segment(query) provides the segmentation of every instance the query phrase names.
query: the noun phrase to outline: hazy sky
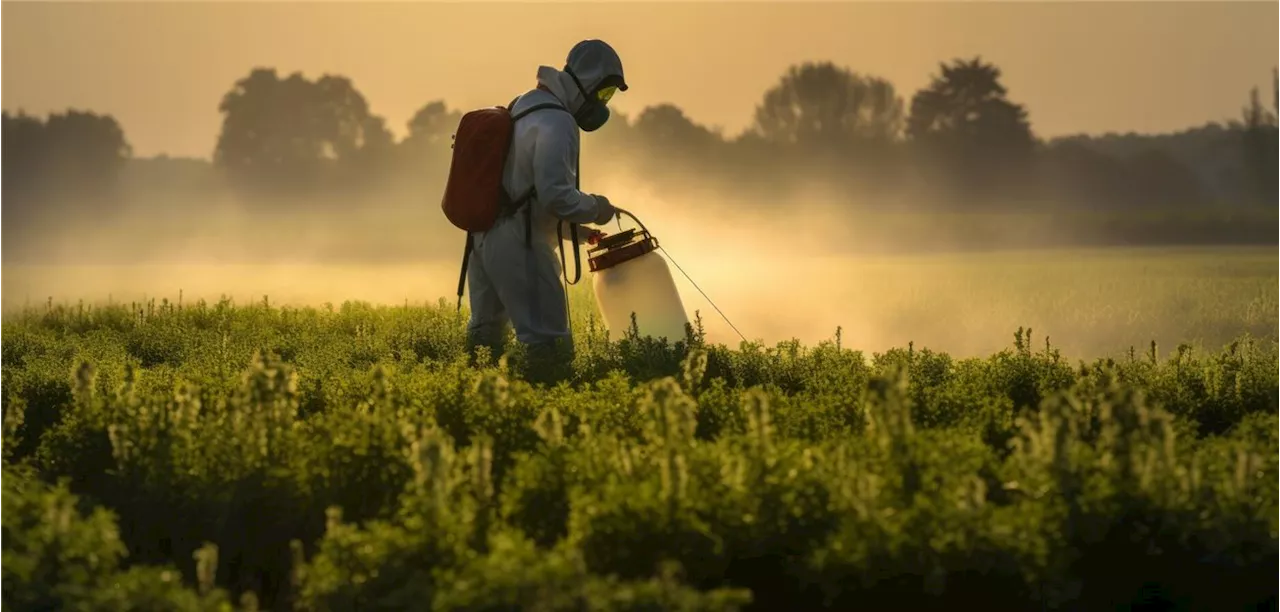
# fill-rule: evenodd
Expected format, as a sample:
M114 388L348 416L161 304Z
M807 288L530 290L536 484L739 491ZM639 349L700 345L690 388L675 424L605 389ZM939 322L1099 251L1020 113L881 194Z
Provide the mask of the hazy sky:
M406 3L354 2L324 3L227 2L213 3L3 3L3 107L40 114L72 107L111 113L120 120L137 155L168 154L209 157L217 136L219 98L254 66L273 66L286 73L299 70L311 78L326 72L348 75L399 136L415 110L435 98L463 108L506 102L530 86L538 64L561 66L568 48L580 38L597 37L611 42L621 53L632 90L615 98L615 107L629 113L663 101L678 104L696 121L736 133L748 125L758 100L791 64L824 59L891 80L905 99L926 83L940 61L980 54L1001 67L1012 99L1027 104L1034 129L1044 137L1079 132L1174 130L1238 116L1252 86L1260 86L1270 104L1271 70L1278 60L1277 2L863 3L854 4L742 3Z

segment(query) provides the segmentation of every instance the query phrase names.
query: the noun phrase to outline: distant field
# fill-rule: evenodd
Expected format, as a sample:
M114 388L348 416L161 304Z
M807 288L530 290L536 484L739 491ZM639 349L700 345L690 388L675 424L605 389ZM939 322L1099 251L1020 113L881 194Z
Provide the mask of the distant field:
M832 337L840 325L845 346L878 351L910 342L959 355L981 355L1009 346L1018 326L1031 327L1039 344L1046 334L1067 355L1083 358L1119 354L1131 346L1144 351L1153 339L1170 351L1181 342L1215 349L1243 333L1275 338L1277 326L1277 254L1272 248L1106 249L882 256L777 256L730 247L705 255L687 247L673 249L673 256L747 336L770 344L795 337L808 345ZM51 266L4 265L3 306L5 311L54 302L161 299L216 300L224 293L242 303L269 296L272 304L339 304L346 300L396 304L434 302L443 296L452 305L457 281L456 260L429 264L381 265L173 265ZM700 310L710 340L736 346L737 338L705 300L673 267L688 312ZM582 321L592 309L590 279L584 263L583 283L573 288L575 319Z
M774 337L794 335L803 340L831 336L836 325L843 325L845 342L882 349L911 342L957 354L980 355L1008 346L1017 325L1031 326L1039 343L1046 334L1064 353L1084 358L1112 354L1136 344L1140 349L1154 340L1170 348L1181 342L1216 348L1242 333L1274 337L1277 329L1277 262L1275 249L1205 248L1197 249L1116 249L887 257L812 263L787 269L770 269L760 263L745 267L741 275L758 277L771 296L786 296L785 308L773 300L752 300L748 291L721 290L720 302L754 323L748 333Z

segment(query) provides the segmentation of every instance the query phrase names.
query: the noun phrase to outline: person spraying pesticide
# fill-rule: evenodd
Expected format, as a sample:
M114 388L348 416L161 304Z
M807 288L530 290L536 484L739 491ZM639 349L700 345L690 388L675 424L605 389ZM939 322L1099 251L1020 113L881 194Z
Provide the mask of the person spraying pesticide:
M530 362L558 369L567 366L573 355L566 290L560 283L561 274L569 285L580 281L579 224L606 225L615 215L615 208L605 196L581 192L579 172L580 131L592 132L605 125L610 115L608 104L616 92L628 89L619 55L609 44L595 39L581 41L570 50L563 70L541 65L537 72L537 86L504 107L483 108L465 114L458 127L442 208L448 220L467 233L458 288L459 310L465 283L470 282L470 318L467 328L467 351L473 357L477 346L487 346L495 357L500 354L509 324L513 326L517 340L527 347ZM575 279L568 282L564 251L565 225L574 251ZM558 244L561 253L558 262L554 252Z

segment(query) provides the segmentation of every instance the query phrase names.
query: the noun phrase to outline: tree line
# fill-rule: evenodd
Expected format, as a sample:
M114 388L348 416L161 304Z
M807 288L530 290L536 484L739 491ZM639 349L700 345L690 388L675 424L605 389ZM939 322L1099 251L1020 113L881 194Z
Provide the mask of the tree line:
M854 194L956 207L980 208L1003 204L1021 207L1180 208L1221 204L1269 206L1277 200L1277 89L1268 108L1255 88L1239 119L1175 134L1086 136L1045 140L1035 135L1030 111L1011 97L997 66L978 57L941 63L926 86L905 98L888 80L823 61L793 65L762 95L750 128L733 137L694 122L672 103L647 107L633 117L617 113L607 126L584 141L584 166L606 172L623 166L672 188L698 182L765 193L816 179ZM327 74L314 79L257 67L235 83L219 102L222 123L211 162L221 180L247 197L362 192L400 184L423 190L439 189L449 166L451 136L463 112L437 100L427 103L408 121L406 137L397 139L349 77ZM73 110L43 118L4 112L4 198L28 210L67 192L111 195L132 155L124 130L112 116Z

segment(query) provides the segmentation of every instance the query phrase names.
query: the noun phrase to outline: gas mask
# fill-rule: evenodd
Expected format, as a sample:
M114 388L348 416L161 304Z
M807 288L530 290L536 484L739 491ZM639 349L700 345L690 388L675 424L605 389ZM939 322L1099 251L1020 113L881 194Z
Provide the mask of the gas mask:
M594 95L587 92L580 81L567 65L564 70L571 76L582 95L584 100L582 105L574 115L577 124L583 131L590 132L595 131L604 125L610 117L610 111L607 105L614 93L618 90L617 86L608 86L598 89Z

